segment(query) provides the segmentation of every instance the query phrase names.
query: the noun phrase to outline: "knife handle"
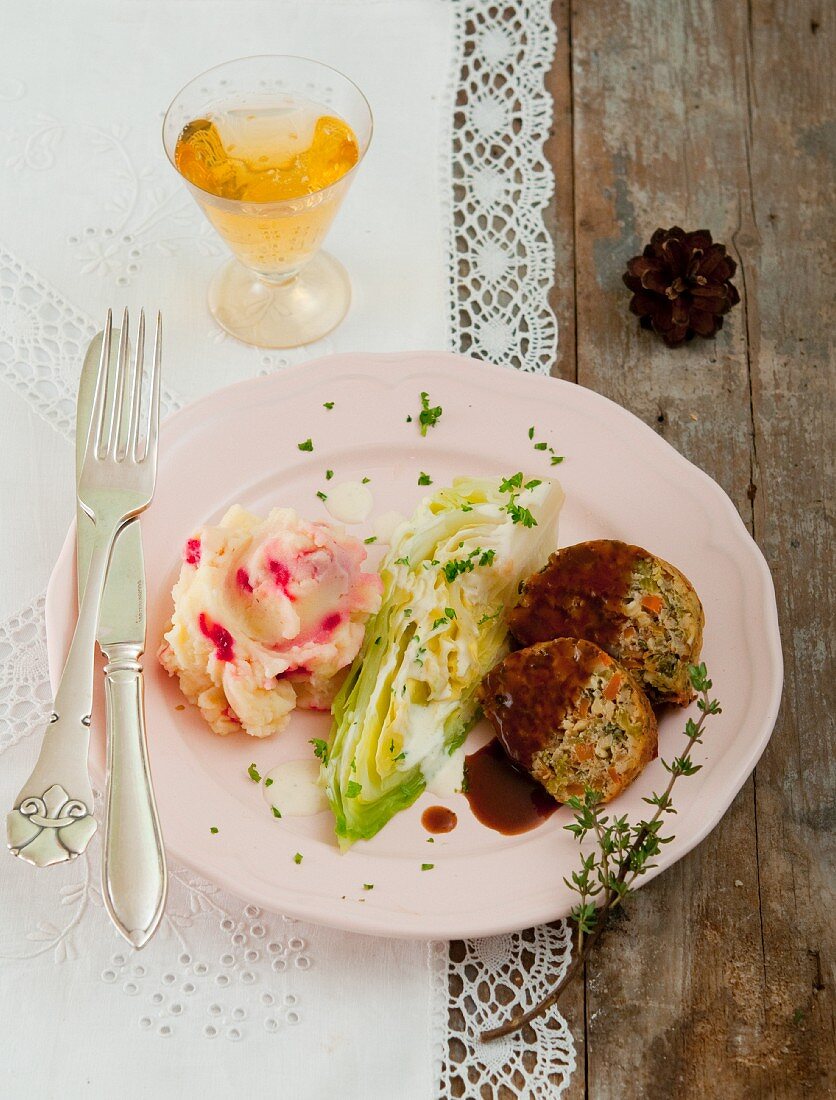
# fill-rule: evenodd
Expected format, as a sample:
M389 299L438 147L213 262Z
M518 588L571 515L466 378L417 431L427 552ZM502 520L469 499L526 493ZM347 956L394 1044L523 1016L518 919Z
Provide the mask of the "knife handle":
M108 912L120 931L135 947L140 948L151 938L162 916L167 892L167 871L160 827L150 778L144 720L144 683L139 648L133 644L107 646L105 674L107 730L107 783L103 854L103 895Z

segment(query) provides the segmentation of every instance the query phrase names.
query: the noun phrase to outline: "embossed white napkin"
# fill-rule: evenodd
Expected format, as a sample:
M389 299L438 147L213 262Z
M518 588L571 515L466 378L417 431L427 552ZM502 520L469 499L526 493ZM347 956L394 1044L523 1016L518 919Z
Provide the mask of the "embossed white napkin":
M222 385L330 351L461 347L527 370L549 370L557 338L546 300L554 259L539 215L552 187L541 151L551 112L541 81L554 47L548 0L495 6L484 0L83 0L71 5L5 0L0 7L0 452L0 561L0 756L0 795L7 805L36 753L35 732L47 703L41 593L73 514L73 413L76 381L86 345L109 305L164 309L169 409ZM443 1094L457 1073L473 1096L481 1083L506 1083L517 1096L538 1094L508 1077L521 1056L517 1046L480 1050L467 1026L450 1064L446 947L353 936L263 913L175 866L165 924L149 948L135 953L118 938L101 907L97 846L83 860L40 873L0 853L0 1023L3 1087L10 1095L159 1097L248 1095L302 1100L333 1096L410 1100ZM309 55L338 67L365 90L375 115L374 141L327 245L350 271L355 299L344 325L318 345L285 354L242 346L217 329L205 305L206 286L224 251L164 158L160 138L162 112L180 86L197 73L230 57L267 52ZM522 942L510 937L468 949L495 985L518 961ZM511 115L522 119L503 161L484 157L485 142L512 133ZM549 1048L568 1078L575 1058L567 1034ZM453 134L454 104L466 90L465 127ZM519 330L531 336L520 357Z

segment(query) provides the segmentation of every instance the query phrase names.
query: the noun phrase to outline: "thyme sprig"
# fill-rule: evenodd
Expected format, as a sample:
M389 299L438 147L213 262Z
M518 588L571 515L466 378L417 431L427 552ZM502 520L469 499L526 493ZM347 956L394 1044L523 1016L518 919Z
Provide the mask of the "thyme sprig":
M589 954L605 930L611 912L622 904L630 894L637 878L656 866L653 861L674 836L662 834L667 816L676 813L672 800L672 789L679 777L693 775L702 768L691 759L691 750L700 743L707 718L721 713L720 703L709 696L712 686L705 664L689 667L690 682L698 695L697 706L700 712L698 719L687 718L684 733L687 741L684 752L669 762L661 761L670 778L664 791L642 799L655 808L650 818L632 825L625 816L611 817L601 812L600 795L587 787L582 797L571 797L567 803L575 812L574 821L564 827L581 843L588 837L594 837L595 847L587 853L581 853L580 867L563 881L580 896L571 914L576 930L575 956L563 977L547 995L524 1014L515 1015L503 1024L482 1033L482 1041L493 1040L515 1032L552 1007L582 969Z

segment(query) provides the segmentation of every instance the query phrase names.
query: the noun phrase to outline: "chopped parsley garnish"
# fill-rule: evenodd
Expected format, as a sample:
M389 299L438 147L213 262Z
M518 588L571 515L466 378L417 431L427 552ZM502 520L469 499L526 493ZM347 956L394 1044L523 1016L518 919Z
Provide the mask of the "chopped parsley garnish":
M421 392L421 401L422 409L418 417L422 436L426 436L428 428L436 425L442 414L442 406L437 406L431 407L429 403L429 394L426 392Z
M328 469L325 474L326 480L330 480L334 477L334 473L333 469Z
M490 615L486 613L478 620L477 625L480 626L484 624L497 618L503 610L501 605L494 613Z
M363 477L361 483L365 485L366 484L370 483L371 479L368 477Z
M464 514L473 510L473 506L468 504L464 504L466 505L462 505L461 510Z
M394 753L394 738L390 739L390 744L389 749L390 753Z
M329 411L334 408L335 402L331 401L326 401L328 402L323 403L323 407Z
M421 863L421 871L428 871L434 869L434 864L430 863Z
M527 490L532 490L543 483L538 479L533 479L527 482L526 481L524 488Z
M426 473L422 471L419 475L417 484L420 486L427 486L432 484L432 480L430 476Z
M433 622L431 630L435 630L441 626L447 625L448 621L447 617L440 617Z
M551 456L551 465L557 465L563 461L563 456L556 455L553 447L546 442L538 442L534 444L534 449L540 451L544 451L548 450ZM533 439L534 428L533 427L529 429L529 439Z
M327 500L327 494L326 494L320 490L321 491L317 491L316 496L323 502Z
M406 423L412 423L413 419L411 415L407 415L406 419Z
M210 832L213 836L214 835L218 834L219 830L218 827L213 826L211 827L210 828Z
M364 883L363 885L363 889L367 891L371 890L374 888L374 884L368 883Z
M411 616L413 612L411 608L406 608L403 613L405 617L409 617Z
M377 542L377 536L374 535L364 539L364 544L371 544Z
M353 799L359 795L362 789L362 785L351 779L346 786L346 796Z
M505 509L514 524L520 524L528 528L538 525L530 510L516 503L517 497L515 491L523 488L523 472L518 472L510 477L502 480L499 487L500 493L510 493L510 499ZM535 480L527 483L524 488L535 488L540 482ZM548 444L536 444L537 449L545 449Z
M521 488L523 484L523 473L520 471L508 478L502 479L499 486L500 493L510 493L515 489Z
M404 565L408 567L410 564L409 558L405 556L395 560L394 565Z
M352 759L350 765L350 769L352 772L356 772L356 759Z
M460 574L473 571L475 565L486 566L492 565L496 555L496 550L483 550L480 546L465 558L453 560L444 564L444 571L447 581L451 582Z
M456 613L454 609L449 607L445 607L444 611L447 618L451 620L456 619Z
M509 503L506 510L511 517L514 524L522 524L524 527L529 528L536 526L537 522L530 510L515 503L513 499Z
M276 806L271 806L272 813L275 818L279 819L283 816Z
M264 782L266 787L272 786L274 781L271 777L267 777Z
M293 858L294 863L298 865L302 863L303 857L301 853L297 851Z
M405 751L403 751L400 753L394 758L396 762L398 762L405 759L406 755Z
M257 783L261 781L261 776L259 772L255 763L251 763L247 769L247 773L249 777L252 781Z
M451 583L459 574L472 571L474 567L473 559L469 557L465 559L455 559L446 563L443 568L447 581Z
M308 452L312 452L314 449L313 443L311 438L304 441L297 444L297 448L301 451Z
M324 764L328 764L328 744L324 739L314 738L308 742L314 746L314 755Z
M382 640L381 636L378 636L375 640L374 644L378 645L380 644Z
M463 768L463 772L462 783L460 789L460 793L467 793L469 790L469 778L467 764L465 764Z
M427 843L434 843L435 841L434 837L431 837L427 838Z

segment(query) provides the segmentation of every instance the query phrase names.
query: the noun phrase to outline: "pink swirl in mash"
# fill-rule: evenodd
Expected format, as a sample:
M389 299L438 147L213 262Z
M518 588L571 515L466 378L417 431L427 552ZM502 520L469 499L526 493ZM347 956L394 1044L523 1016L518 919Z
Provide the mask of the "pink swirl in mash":
M159 654L164 667L179 678L184 695L199 706L210 726L221 735L240 728L257 737L267 736L283 727L293 706L328 709L345 670L359 651L367 618L380 606L381 582L377 574L362 571L367 552L359 541L329 522L307 522L290 509L276 509L264 520L235 506L216 527L205 527L185 544L183 569L173 591L174 613Z

